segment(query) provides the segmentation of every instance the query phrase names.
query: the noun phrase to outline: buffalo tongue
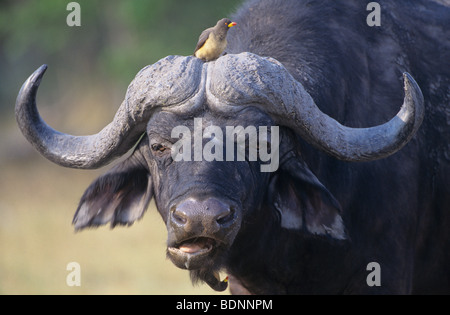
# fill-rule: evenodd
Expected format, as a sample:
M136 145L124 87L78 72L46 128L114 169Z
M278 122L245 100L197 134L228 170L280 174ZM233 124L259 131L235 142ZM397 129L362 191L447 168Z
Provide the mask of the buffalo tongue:
M193 243L187 243L182 245L178 248L183 252L188 253L193 253L198 252L203 249L203 247L197 244Z
M179 250L183 251L182 252L190 254L199 252L205 250L210 250L213 246L214 242L212 239L206 238L198 238L191 241L184 242L184 243L179 246Z

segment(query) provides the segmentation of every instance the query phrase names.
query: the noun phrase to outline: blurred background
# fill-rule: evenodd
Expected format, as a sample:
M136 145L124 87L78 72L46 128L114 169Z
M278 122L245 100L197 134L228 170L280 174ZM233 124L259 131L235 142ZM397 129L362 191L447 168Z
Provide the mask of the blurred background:
M218 19L230 16L243 0L144 0L98 1L78 0L81 8L81 27L69 27L66 23L68 1L40 0L0 0L0 294L215 294L206 284L193 288L187 271L176 268L165 256L166 229L152 202L144 218L129 228L119 227L112 230L107 226L78 233L74 232L71 221L80 197L91 182L110 167L94 171L71 170L55 165L41 157L23 137L16 124L14 114L15 99L22 84L32 72L44 63L49 66L38 92L37 103L41 115L50 126L62 132L79 135L96 133L111 121L125 94L128 85L140 69L168 55L191 55L202 30L215 24ZM67 265L71 262L78 262L81 267L81 287L70 287L66 285Z

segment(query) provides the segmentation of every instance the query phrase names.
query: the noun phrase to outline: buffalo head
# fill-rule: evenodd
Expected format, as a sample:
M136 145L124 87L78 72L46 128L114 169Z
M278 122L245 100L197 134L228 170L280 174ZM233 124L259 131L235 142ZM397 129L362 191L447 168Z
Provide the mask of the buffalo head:
M100 167L123 155L138 143L130 156L93 182L83 195L73 221L76 229L105 224L128 225L140 218L153 197L168 230L167 255L177 267L189 269L194 280L203 280L216 290L223 290L227 286L217 278L217 272L223 266L228 251L264 203L270 203L275 218L283 227L341 239L346 237L338 202L309 169L300 157L296 136L301 137L319 149L339 159L349 161L370 161L393 154L408 142L420 126L423 116L423 98L418 86L409 74L404 74L405 86L404 103L397 115L385 124L369 128L350 128L342 125L319 110L311 97L278 61L249 53L229 54L213 62L205 63L194 57L169 56L141 70L128 88L125 99L116 114L113 121L97 134L88 136L72 136L55 131L42 120L36 108L35 97L46 66L40 67L23 85L16 102L16 118L23 133L39 152L53 162L66 167L89 169ZM249 158L251 147L244 148L244 157L239 157L236 149L230 158L208 160L196 158L195 142L205 146L220 133L225 136L229 126L252 126L279 127L277 134L268 132L266 149L279 157L279 167L272 172L261 172L262 160ZM182 148L190 152L185 159L177 160L173 151L180 153L180 147L176 145L182 135L173 133L174 128L180 127L192 136L200 130L201 137ZM222 146L221 156L235 144L234 135L231 143L224 140L214 143L215 150ZM215 132L208 131L208 126L215 126Z

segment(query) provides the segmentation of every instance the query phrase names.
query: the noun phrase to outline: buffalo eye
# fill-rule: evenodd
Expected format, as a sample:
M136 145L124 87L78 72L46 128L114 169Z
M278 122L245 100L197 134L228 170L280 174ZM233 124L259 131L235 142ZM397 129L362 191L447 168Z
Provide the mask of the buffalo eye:
M168 147L164 145L159 143L156 143L151 145L151 148L154 153L161 155L167 152L168 152L169 148Z

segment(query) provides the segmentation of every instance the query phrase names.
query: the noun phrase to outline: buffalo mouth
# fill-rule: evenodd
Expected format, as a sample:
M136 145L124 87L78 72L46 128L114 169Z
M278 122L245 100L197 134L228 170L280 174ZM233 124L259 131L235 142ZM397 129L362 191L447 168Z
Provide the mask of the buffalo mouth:
M167 247L167 255L177 267L184 269L192 270L202 268L207 260L212 259L215 255L218 249L223 244L219 241L209 237L194 237Z

